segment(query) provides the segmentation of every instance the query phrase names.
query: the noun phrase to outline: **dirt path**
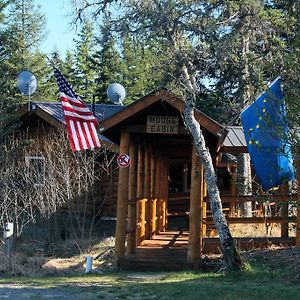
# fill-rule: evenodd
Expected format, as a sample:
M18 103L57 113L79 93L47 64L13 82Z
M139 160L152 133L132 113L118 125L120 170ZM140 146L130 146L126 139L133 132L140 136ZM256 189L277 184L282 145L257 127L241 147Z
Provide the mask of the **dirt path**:
M33 286L14 284L0 284L0 299L10 300L45 299L58 299L79 300L98 299L97 289L100 292L101 288L100 284L76 283L71 283L66 285L59 285L45 288L38 286L35 287Z

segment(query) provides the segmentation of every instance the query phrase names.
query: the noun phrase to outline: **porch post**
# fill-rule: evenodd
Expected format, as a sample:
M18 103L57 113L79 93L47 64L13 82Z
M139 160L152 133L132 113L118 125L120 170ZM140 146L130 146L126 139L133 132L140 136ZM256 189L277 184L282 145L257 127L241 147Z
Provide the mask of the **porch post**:
M130 144L129 154L131 161L129 169L129 190L128 195L129 199L128 206L128 230L127 253L130 254L134 253L136 248L136 215L137 193L137 152L135 140L131 139Z
M232 196L236 196L237 194L236 188L237 184L237 167L235 166L231 166L230 169L230 195ZM236 201L232 201L229 203L230 209L229 214L232 218L235 215Z
M155 165L156 160L156 156L154 152L155 151L152 151L151 160L151 176L150 195L150 206L151 222L150 226L151 228L150 237L152 238L153 235L155 235L156 229L156 215L157 203L155 191L156 191L155 182L156 184L155 176L156 174L155 169L156 163Z
M161 184L162 202L162 231L165 231L168 223L168 210L167 206L168 190L169 186L168 177L168 164L167 159L165 155L163 155L162 158L162 169L163 179L161 180L162 186Z
M285 238L288 237L288 225L289 227L288 218L288 203L287 199L288 193L288 186L285 182L284 184L280 185L280 194L285 197L285 201L282 201L281 214L281 215L285 220L287 222L281 223L281 238Z
M146 202L145 205L145 211L146 209L145 216L146 221L145 224L145 239L150 239L151 237L151 216L150 212L151 204L150 190L151 180L151 150L149 147L149 145L145 145L145 153L144 162L145 160L144 167L144 197Z
M161 213L160 186L161 175L160 168L160 155L158 152L156 156L155 175L155 186L156 186L155 190L156 208L156 229L155 234L158 234L161 228Z
M123 258L125 253L126 231L127 228L126 223L127 214L128 206L128 192L129 172L129 168L119 168L118 188L117 199L117 219L116 223L115 246L115 254L117 266L119 267L120 263ZM129 150L130 137L129 133L123 132L122 131L120 141L120 154L128 154Z
M144 172L144 153L142 147L143 146L139 144L138 148L138 152L137 181L137 196L138 200L137 207L137 215L138 225L136 230L137 232L137 245L140 245L141 243L145 238L145 209L144 188L144 176L143 178Z
M194 269L198 269L199 267L201 251L201 238L200 234L201 230L201 210L203 199L202 186L203 188L203 167L196 152L195 146L193 146L192 158L191 175L190 201L189 222L189 229L188 252L188 262L192 263Z

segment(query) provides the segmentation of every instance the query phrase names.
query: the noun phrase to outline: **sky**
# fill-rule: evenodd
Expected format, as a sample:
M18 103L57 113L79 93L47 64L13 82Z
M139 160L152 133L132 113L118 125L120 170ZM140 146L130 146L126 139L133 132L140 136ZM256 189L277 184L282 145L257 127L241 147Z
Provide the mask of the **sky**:
M46 19L46 36L44 41L41 45L41 51L45 53L50 54L54 50L58 50L61 55L64 56L67 49L72 50L74 46L74 41L72 40L76 37L76 33L75 29L72 29L70 24L71 18L67 15L71 13L71 7L70 0L35 0L35 3L41 6L40 11L45 15Z

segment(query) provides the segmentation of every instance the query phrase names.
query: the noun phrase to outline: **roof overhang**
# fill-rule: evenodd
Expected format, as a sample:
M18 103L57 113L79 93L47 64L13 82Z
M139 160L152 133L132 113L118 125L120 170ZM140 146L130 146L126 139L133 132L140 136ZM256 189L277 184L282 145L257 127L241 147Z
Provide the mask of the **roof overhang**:
M166 89L161 89L153 92L136 101L114 115L104 120L100 125L100 132L105 134L106 132L111 130L125 120L133 116L139 112L149 107L155 103L160 101L167 103L176 109L183 114L185 106L185 102L181 99L176 96ZM195 118L198 122L202 128L204 128L218 138L218 143L220 146L223 142L227 134L227 130L220 124L201 112L197 109L195 109L194 114Z

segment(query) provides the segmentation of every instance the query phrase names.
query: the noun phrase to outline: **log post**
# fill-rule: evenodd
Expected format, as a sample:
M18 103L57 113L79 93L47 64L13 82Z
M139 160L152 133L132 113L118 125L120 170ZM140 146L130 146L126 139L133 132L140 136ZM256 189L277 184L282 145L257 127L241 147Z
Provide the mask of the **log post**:
M136 248L136 215L137 193L137 150L135 141L131 138L130 145L129 154L131 161L129 169L129 189L128 196L129 200L128 205L128 226L127 233L128 231L127 248L127 253L130 254L134 253Z
M160 174L159 189L159 214L160 212L159 219L159 231L162 232L163 230L163 220L164 216L163 203L163 188L164 182L163 165L163 155L161 154L159 158L159 170Z
M155 185L156 181L155 178L156 172L155 174L155 169L156 163L155 165L156 160L156 156L154 152L152 152L151 159L151 175L150 194L150 208L151 220L150 229L151 227L150 234L150 239L155 234L156 230L156 204Z
M188 255L187 260L192 264L194 269L198 269L199 267L201 251L200 228L201 230L201 209L203 198L202 190L203 180L203 167L196 152L195 146L193 149L192 155L191 178L190 199L189 222L189 230L188 251Z
M138 148L138 152L137 173L137 197L138 201L137 210L137 217L138 225L136 230L137 232L137 245L141 245L140 244L145 238L145 213L144 204L145 202L143 198L144 196L144 165L144 155L142 147L143 146L139 144Z
M298 184L297 195L297 199L298 201L296 202L297 206L297 216L296 233L296 246L300 246L300 158L298 158L297 169L297 176Z
M237 167L235 166L231 166L230 169L230 195L232 196L236 196L237 194L237 188L236 190L237 182ZM230 206L230 210L229 215L231 216L235 216L236 202L231 201L229 205Z
M118 188L117 201L117 219L116 223L115 246L115 254L117 267L120 267L121 260L123 259L125 253L126 231L127 228L126 223L127 214L128 206L128 192L129 172L129 168L119 168ZM129 154L130 134L122 131L120 141L120 151L119 149L120 154Z
M145 160L144 167L144 198L146 201L145 206L146 204L145 211L146 209L145 216L145 221L146 219L145 226L145 239L150 239L151 235L151 216L150 212L151 202L150 196L151 176L151 151L150 147L146 145L145 148L145 153L144 162Z
M281 223L281 238L287 238L288 236L288 231L289 223L287 222L288 218L288 202L286 201L282 201L282 203L280 203L281 207L281 216L287 221L283 223ZM288 186L287 184L283 184L281 185L280 186L280 192L281 196L284 196L287 200L288 192Z
M161 209L160 190L160 181L161 177L160 168L160 156L157 152L156 158L155 173L155 190L156 208L156 229L155 234L159 234L159 233L161 226Z
M162 188L162 231L165 231L167 226L168 221L167 216L167 207L168 189L169 184L168 179L168 165L167 160L165 156L163 156L163 160L162 164L163 171L162 169L163 176L161 188Z

